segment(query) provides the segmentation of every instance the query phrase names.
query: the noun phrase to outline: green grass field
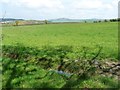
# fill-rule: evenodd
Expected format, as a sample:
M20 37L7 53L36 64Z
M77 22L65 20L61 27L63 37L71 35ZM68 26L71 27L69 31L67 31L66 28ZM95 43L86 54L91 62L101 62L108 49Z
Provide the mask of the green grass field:
M8 44L13 45L17 44L15 43L20 43L26 46L35 47L41 48L41 46L48 45L55 46L64 45L73 46L75 50L79 50L77 49L83 47L96 48L94 47L99 46L103 47L102 53L103 52L105 56L104 57L117 59L118 49L118 25L117 23L113 23L107 22L109 23L86 23L68 24L56 24L40 25L26 26L22 26L14 27L16 26L7 27L3 27L3 33L4 37L3 40L3 44L8 45Z
M107 22L105 23L76 23L46 24L42 25L22 26L6 26L2 27L2 49L3 53L2 54L3 58L0 62L2 61L2 65L0 65L2 72L2 87L5 88L58 88L62 88L59 90L66 88L118 88L117 74L112 74L108 71L106 72L102 72L110 69L109 68L105 63L107 60L107 62L111 61L113 62L118 60L118 26L117 22L111 23L112 22ZM102 69L100 69L97 65L96 67L95 61L96 62L100 65ZM118 72L117 70L115 73Z

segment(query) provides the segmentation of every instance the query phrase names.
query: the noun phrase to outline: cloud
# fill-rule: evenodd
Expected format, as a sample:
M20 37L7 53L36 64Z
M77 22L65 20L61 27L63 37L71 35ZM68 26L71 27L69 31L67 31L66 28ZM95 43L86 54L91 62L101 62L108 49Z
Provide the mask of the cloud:
M3 11L7 11L7 16L10 17L17 17L32 18L36 18L36 19L40 17L41 18L57 18L61 17L72 18L112 18L117 17L118 9L118 1L120 0L0 0L0 6L2 6Z
M120 0L113 0L111 3L114 5L118 6L118 4Z
M75 8L86 9L90 9L91 7L91 9L95 8L99 8L102 4L100 1L96 0L92 1L93 2L86 0L82 1L84 0L82 0L80 3L79 0L78 0L74 2Z
M0 3L9 3L11 1L9 0L0 0Z
M20 0L19 3L20 1L21 5L28 6L26 7L33 8L63 8L64 7L60 1L61 0Z
M1 0L0 3L7 3L13 5L20 6L28 8L32 8L30 9L34 8L32 9L43 8L64 8L64 7L61 2L60 0Z
M114 7L109 3L103 3L103 1L101 0L76 0L75 2L74 0L73 6L74 8L81 9L104 9L102 8L107 9L112 9Z

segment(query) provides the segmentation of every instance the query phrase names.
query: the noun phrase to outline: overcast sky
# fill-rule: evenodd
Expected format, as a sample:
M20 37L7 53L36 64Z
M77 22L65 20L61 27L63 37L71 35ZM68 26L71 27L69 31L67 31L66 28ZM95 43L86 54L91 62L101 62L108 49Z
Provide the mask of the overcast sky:
M0 6L1 7L0 17L3 17L5 13L5 18L6 17L16 18L29 19L46 19L63 18L71 18L76 19L95 18L102 19L117 18L118 16L118 1L120 0L0 0ZM6 10L6 15L5 12Z

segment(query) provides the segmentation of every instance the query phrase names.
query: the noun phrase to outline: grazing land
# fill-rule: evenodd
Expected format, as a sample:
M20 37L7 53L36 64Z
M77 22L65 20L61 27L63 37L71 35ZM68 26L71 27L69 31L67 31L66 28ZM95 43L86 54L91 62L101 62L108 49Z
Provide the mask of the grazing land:
M99 46L103 47L102 53L103 52L105 56L105 57L118 59L117 58L118 51L118 24L116 23L80 23L76 24L52 24L42 25L24 26L19 26L3 27L3 44L6 45L15 45L16 43L20 43L26 46L32 47L36 47L40 48L45 45L57 46L62 45L64 45L73 46L75 50L76 49L83 47L96 48L94 47Z
M116 63L118 59L118 26L117 22L102 22L100 23L67 23L51 24L20 26L4 26L2 29L2 35L3 43L2 41L3 51L3 88L9 87L10 88L66 88L117 88L118 86L117 78L118 74L117 71L113 72L115 73L110 73L109 70L117 70L119 69L111 69L110 65L114 65L111 63L113 63L117 65Z

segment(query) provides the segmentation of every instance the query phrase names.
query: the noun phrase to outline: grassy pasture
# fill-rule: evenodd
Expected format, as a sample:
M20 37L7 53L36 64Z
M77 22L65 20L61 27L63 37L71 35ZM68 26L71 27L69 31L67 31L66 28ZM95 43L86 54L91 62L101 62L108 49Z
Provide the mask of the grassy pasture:
M105 71L109 69L109 67L103 64L107 61L115 60L111 62L113 62L118 60L118 25L119 24L115 23L105 22L107 23L81 23L47 24L42 25L22 26L6 26L2 27L2 35L3 39L2 44L2 54L3 58L0 61L3 65L0 65L0 69L2 72L2 88L49 88L47 89L54 88L60 88L60 90L66 88L71 88L69 89L78 88L114 88L117 90L119 84L118 83L118 78L116 74L111 74L109 71L105 73L101 72L100 74L101 70L105 70ZM101 69L98 67L93 63L94 61L101 65Z
M81 47L85 47L94 48L97 46L99 46L103 47L102 51L104 55L104 58L112 58L117 59L118 49L118 24L116 23L112 23L108 22L106 23L86 23L64 24L53 24L41 25L23 26L15 26L5 27L1 28L4 30L2 32L4 37L3 38L3 44L6 45L15 45L16 43L20 43L26 46L32 47L36 47L40 48L45 45L57 46L62 45L73 46L75 50L79 50Z

